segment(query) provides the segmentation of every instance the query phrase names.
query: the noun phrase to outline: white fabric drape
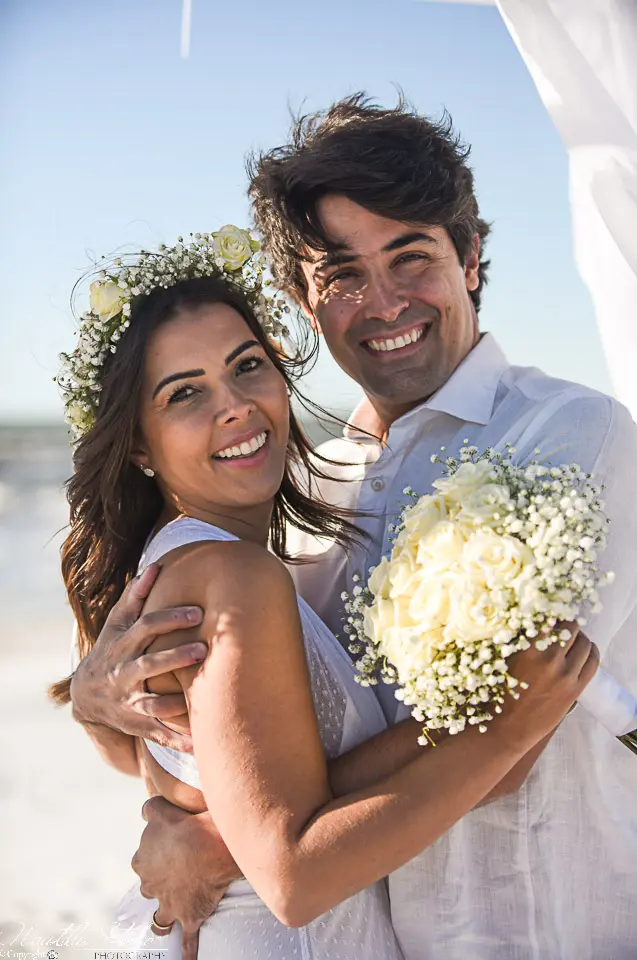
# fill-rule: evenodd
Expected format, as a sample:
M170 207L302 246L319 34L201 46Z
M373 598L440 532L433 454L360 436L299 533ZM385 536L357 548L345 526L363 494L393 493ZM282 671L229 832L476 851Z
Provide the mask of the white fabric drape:
M566 147L569 157L574 245L577 267L592 296L600 335L616 396L637 420L637 291L637 162L637 0L463 0L497 6L535 82L540 95Z
M497 0L498 8L534 80L545 105L569 153L574 243L577 265L593 299L599 330L616 395L637 418L637 0Z

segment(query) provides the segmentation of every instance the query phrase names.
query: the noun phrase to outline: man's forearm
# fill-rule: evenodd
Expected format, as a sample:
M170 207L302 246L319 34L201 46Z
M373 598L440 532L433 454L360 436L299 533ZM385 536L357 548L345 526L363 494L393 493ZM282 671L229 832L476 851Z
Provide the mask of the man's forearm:
M416 740L422 731L422 725L411 718L401 722L364 742L346 753L328 762L328 769L331 791L336 798L370 787L380 780L396 772L418 756L423 749L435 749L435 747L421 747ZM482 800L481 805L518 791L553 734L551 734L533 747L492 791Z
M423 748L416 742L423 726L410 718L378 734L344 754L327 762L331 790L335 797L341 797L364 789L389 776L418 756Z

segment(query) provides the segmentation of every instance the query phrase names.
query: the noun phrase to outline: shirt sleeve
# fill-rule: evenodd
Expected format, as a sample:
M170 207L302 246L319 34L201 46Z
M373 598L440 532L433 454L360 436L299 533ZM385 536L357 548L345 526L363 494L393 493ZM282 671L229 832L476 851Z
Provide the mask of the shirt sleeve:
M534 449L541 450L535 459L543 463L561 464L576 463L593 475L593 481L604 488L602 496L610 523L607 532L607 546L600 559L601 570L614 572L614 582L602 589L599 596L604 609L592 617L584 630L604 654L637 605L637 428L626 408L609 397L593 395L567 401L539 428L536 436L525 437L523 449L517 449L515 459L522 463L534 458Z

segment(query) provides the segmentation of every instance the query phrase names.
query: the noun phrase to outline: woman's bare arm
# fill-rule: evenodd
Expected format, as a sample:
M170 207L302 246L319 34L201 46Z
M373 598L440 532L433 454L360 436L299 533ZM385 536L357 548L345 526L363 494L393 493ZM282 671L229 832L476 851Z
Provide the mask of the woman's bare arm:
M199 635L210 643L210 654L201 669L178 671L188 699L192 732L204 794L212 817L235 860L270 909L286 924L301 925L393 870L430 844L480 801L561 718L584 685L578 676L584 661L568 659L563 650L541 654L541 667L528 655L527 663L537 671L523 708L514 702L506 716L497 718L487 737L469 729L461 737L449 738L374 785L336 800L332 796L313 706L293 584L282 565L262 549L247 543L207 544L205 550L185 554L167 570L153 600L159 607L176 603L195 603L207 610Z

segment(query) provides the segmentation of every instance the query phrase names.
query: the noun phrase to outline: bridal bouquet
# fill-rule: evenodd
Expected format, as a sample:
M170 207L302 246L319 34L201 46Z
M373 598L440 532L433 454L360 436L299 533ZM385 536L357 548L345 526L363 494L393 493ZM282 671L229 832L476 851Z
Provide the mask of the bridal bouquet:
M503 455L488 448L483 454L465 442L458 457L431 457L443 466L443 476L433 483L435 493L419 496L409 488L404 491L411 501L402 511L394 527L392 556L383 558L364 586L358 581L351 594L343 593L351 652L357 655L358 681L367 686L382 680L399 685L396 696L412 708L412 715L423 724L422 745L431 740L430 732L444 729L454 735L472 723L484 733L494 713L501 713L507 696L518 697L525 686L509 670L509 657L533 644L540 649L569 640L569 632L558 629L561 621L585 623L584 612L601 610L597 591L613 577L598 570L598 558L604 547L606 521L601 489L577 465L545 466L535 461L520 467L510 459L516 450L506 444ZM624 704L616 736L637 727L637 704L606 674L597 685L607 709L609 697ZM637 752L637 737L623 740Z

